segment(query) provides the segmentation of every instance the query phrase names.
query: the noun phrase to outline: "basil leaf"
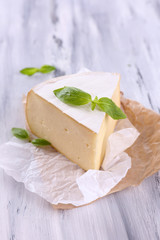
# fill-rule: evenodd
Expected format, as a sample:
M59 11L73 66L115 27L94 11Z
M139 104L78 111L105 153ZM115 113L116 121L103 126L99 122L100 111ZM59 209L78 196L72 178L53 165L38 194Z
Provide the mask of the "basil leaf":
M53 66L47 65L42 66L39 70L39 72L44 73L48 73L55 70L56 68Z
M11 130L13 135L18 138L24 140L24 139L28 139L29 138L29 134L28 133L25 129L19 128L12 128Z
M84 105L92 101L91 95L77 88L73 87L62 87L64 88L60 88L53 91L56 97L62 101L63 102L67 104L78 105Z
M97 95L95 98L91 103L91 107L92 111L95 109L98 99Z
M51 143L44 139L43 139L37 138L39 139L33 139L31 142L32 144L39 147L42 146L51 145Z
M105 112L114 119L125 119L126 117L126 116L121 109L117 106L116 105L112 100L106 97L102 97L104 98L100 98L97 103L97 104L103 112Z
M25 68L20 71L20 73L30 76L31 76L36 73L39 72L44 73L48 73L55 70L56 68L53 66L47 65L43 65L40 69L38 68Z
M20 73L30 76L31 76L39 71L37 68L25 68L21 70Z

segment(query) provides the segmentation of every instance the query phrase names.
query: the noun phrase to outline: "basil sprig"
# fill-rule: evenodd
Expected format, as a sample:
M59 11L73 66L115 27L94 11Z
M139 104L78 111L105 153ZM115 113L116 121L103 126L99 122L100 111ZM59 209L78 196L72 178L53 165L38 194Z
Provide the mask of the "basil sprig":
M92 101L92 98L90 94L79 89L74 87L66 87L65 85L65 87L57 89L53 91L56 97L66 104L77 105L84 105L90 103L91 103L91 109L94 110L96 106L98 106L100 110L106 113L114 119L118 120L119 119L125 119L126 117L126 116L122 110L109 98L105 97L98 99L97 95Z
M31 76L36 73L38 72L43 73L43 74L48 73L57 69L55 68L57 67L48 65L44 65L40 68L25 68L20 71L20 73L21 73L25 75Z
M29 135L29 134L25 129L19 128L13 128L11 129L13 136L16 136L14 137L18 138L22 140L28 140L28 142L30 142L34 145L38 147L46 146L47 145L51 145L51 143L44 139L39 138L35 139L34 138L31 142Z

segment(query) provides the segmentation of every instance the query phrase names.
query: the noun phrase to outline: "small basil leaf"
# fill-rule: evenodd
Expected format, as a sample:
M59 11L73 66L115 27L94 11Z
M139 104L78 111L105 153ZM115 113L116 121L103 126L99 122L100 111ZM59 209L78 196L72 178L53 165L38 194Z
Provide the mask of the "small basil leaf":
M11 130L13 135L18 138L24 140L24 139L28 139L29 138L29 134L28 133L25 129L19 128L12 128Z
M104 98L100 98L97 103L97 104L103 112L105 112L114 119L125 119L126 117L126 116L121 109L117 106L116 105L112 100L106 97L102 97Z
M39 72L44 73L48 73L55 70L56 68L53 66L47 65L42 66L39 70Z
M91 110L93 111L95 109L96 105L96 103L92 101L91 104Z
M62 87L64 88L60 88L53 91L56 97L62 101L63 102L67 104L78 105L83 105L87 104L92 101L91 95L77 88L73 87Z
M39 139L34 139L30 142L34 145L40 147L40 146L44 146L51 145L51 143L44 139L37 138Z
M30 76L31 76L39 71L37 68L25 68L21 70L20 73Z
M91 103L91 107L92 111L95 109L98 99L97 95L95 98Z

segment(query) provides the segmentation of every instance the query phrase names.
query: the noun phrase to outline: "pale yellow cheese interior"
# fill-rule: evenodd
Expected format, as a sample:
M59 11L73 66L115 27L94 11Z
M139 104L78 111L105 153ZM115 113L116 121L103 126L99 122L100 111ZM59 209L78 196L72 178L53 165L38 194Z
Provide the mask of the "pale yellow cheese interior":
M43 138L51 142L52 146L69 159L78 165L85 170L92 169L99 169L103 160L106 148L106 145L108 137L113 131L115 127L116 121L107 115L105 115L101 126L98 134L90 129L81 124L44 99L37 94L32 90L27 94L26 115L27 121L31 131L38 137ZM120 106L120 93L119 80L117 86L113 94L112 99L116 104L116 105Z

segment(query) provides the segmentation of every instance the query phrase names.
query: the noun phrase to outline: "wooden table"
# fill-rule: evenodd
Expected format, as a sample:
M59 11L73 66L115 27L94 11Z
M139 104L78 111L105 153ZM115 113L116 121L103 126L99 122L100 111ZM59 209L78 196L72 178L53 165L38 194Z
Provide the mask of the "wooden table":
M22 97L34 85L51 77L76 72L84 66L95 71L121 72L121 89L127 97L137 100L147 107L160 113L160 0L113 1L109 0L98 1L54 0L1 0L0 5L0 111L0 143L7 141L11 136L10 130L13 126L24 127L24 116L21 103ZM24 188L23 184L16 182L0 169L0 240L51 240L55 239L78 240L126 240L156 240L160 239L160 175L157 173L143 182L140 186L129 188L121 192L113 194L97 201L90 205L72 210L54 210L49 203ZM18 71L25 67L39 67L44 64L51 64L56 65L58 69L55 74L39 75L29 77L21 75Z

